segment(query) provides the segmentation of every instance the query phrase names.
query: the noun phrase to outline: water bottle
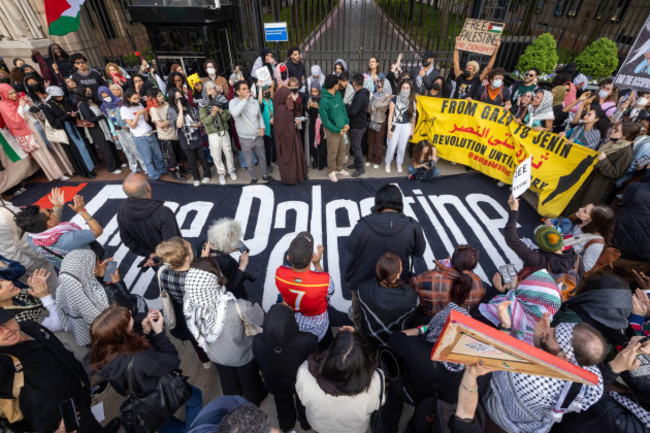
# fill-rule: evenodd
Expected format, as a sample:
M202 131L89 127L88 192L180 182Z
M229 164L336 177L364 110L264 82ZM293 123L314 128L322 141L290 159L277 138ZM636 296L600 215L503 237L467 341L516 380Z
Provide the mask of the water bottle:
M345 133L342 134L343 141L346 146L350 144L350 142L347 134Z

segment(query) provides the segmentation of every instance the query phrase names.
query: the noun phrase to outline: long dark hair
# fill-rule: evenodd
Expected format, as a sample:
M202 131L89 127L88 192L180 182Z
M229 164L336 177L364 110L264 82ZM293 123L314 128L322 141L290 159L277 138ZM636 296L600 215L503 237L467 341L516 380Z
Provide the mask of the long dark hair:
M406 114L410 122L414 114L415 108L415 103L414 105L415 97L415 91L413 83L410 79L403 79L399 85L397 93L399 95L401 89L404 84L408 84L410 88L410 91L408 107L406 112Z
M381 187L377 192L375 196L375 204L372 209L372 213L379 213L385 210L392 210L398 212L403 212L403 198L400 190L396 185L388 184Z
M590 109L594 111L596 116L598 119L593 127L599 131L601 135L601 139L606 138L610 126L610 122L605 112L599 104L591 104Z
M134 354L142 351L150 347L148 340L143 336L139 335L128 329L131 317L131 313L127 308L118 306L114 304L98 315L92 323L90 329L91 344L90 357L90 366L94 371L98 371L119 354Z
M366 390L369 386L371 382L374 369L369 359L365 356L362 345L358 338L354 333L347 331L342 331L337 334L326 353L318 369L317 378L321 378L332 384L342 393L348 395L356 395Z
M175 71L169 74L167 81L167 89L169 90L173 88L176 88L174 82L174 80L176 76L180 76L182 78L183 84L187 85L188 89L191 88L188 81L187 82L187 77L182 73Z
M601 203L592 204L592 208L590 214L591 221L580 229L585 233L600 234L606 242L609 242L613 229L615 214L614 210L608 205Z
M378 58L376 56L372 56L368 59L375 59L377 63L377 64L376 72L378 76L381 72L381 65ZM369 73L373 72L370 69L369 65L367 68L367 72Z
M183 99L181 102L184 108L188 108L188 103L187 99L182 91L175 87L170 87L167 94L167 99L170 106L171 107L177 112L178 112L178 108L176 105L176 93L180 93Z
M129 87L124 90L123 94L122 99L123 104L127 107L131 107L135 106L135 105L131 103L130 98L134 95L138 94L139 96L139 93L135 91L135 89L131 87Z
M48 47L48 54L51 60L52 60L55 64L58 59L56 55L54 53L54 48L56 45L59 49L61 53L61 59L66 60L68 60L70 56L69 55L59 44L53 44Z
M401 281L399 280L401 267L401 258L394 253L386 252L378 260L376 266L376 271L377 279L380 283L383 286L391 288L400 287Z
M458 305L462 305L468 297L473 285L473 279L470 272L478 265L479 255L479 251L470 245L459 245L454 252L451 259L452 268L461 274L453 283L450 293L450 299Z
M428 146L431 146L428 140L420 140L422 141L418 142L413 152L413 161L420 163L419 162L422 157L423 150ZM430 151L427 155L427 161L431 161L433 159L432 156L432 152Z

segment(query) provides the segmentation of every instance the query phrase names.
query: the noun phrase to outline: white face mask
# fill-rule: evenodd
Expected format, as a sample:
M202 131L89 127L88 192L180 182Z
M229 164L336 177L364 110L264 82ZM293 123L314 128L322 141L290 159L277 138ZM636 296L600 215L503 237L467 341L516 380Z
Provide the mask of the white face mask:
M109 103L113 100L109 97L105 97L101 98L106 102Z
M599 90L598 95L601 98L607 98L610 94L611 93L605 90Z
M645 107L648 103L648 99L644 97L638 99L635 105L642 107Z
M216 73L216 72L215 68L210 68L210 67L206 69L207 74L210 75L215 75Z

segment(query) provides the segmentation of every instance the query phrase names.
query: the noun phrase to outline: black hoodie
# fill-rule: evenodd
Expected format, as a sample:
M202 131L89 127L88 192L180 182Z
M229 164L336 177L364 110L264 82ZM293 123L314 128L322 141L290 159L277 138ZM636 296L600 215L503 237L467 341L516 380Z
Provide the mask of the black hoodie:
M362 129L368 127L368 108L370 96L369 90L365 88L361 88L355 92L354 96L350 105L346 106L347 112L350 122L349 124L351 129Z
M422 257L426 246L426 242L420 224L414 219L399 212L386 211L379 213L373 213L359 220L349 237L347 243L348 250L352 256L349 261L346 269L344 278L346 287L352 290L356 290L359 283L375 277L375 270L378 259L386 252L391 252L399 256L402 260L402 272L401 277L402 281L408 281L411 257Z
M121 239L132 252L140 256L149 257L159 243L175 236L181 236L174 214L162 201L144 198L140 199L127 198L119 207L117 213L117 220Z
M253 340L253 352L258 363L268 390L274 395L290 394L294 392L297 372L298 368L317 347L318 339L314 334L300 331L293 311L288 306L281 304L274 304L269 310L264 319L263 328L263 333L256 335Z

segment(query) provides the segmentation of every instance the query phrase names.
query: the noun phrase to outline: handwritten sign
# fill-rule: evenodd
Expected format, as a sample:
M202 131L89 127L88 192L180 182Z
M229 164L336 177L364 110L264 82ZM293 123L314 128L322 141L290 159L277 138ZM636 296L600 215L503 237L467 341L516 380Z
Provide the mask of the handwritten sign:
M517 167L525 160L531 156L530 171L532 176L530 189L539 194L538 212L546 217L558 217L592 170L597 161L598 153L586 147L570 143L563 137L548 131L536 131L532 128L518 123L509 111L500 107L476 101L458 100L417 96L418 123L412 141L427 140L436 147L438 157L465 165L510 185Z
M460 50L472 52L485 55L492 55L495 49L495 44L502 34L505 24L501 22L473 19L467 18L459 37L460 39L456 44L456 48Z
M258 84L260 88L267 85L271 85L273 81L271 77L269 69L265 66L263 66L255 71L258 79Z
M512 186L512 194L514 198L516 198L523 194L530 186L532 177L532 156L530 156L520 164L516 169L513 177Z
M543 350L517 339L457 311L452 311L449 316L441 334L432 350L431 359L437 361L443 361L468 365L473 365L482 359L484 367L499 370L550 377L591 385L597 385L598 377L593 373L555 356Z

